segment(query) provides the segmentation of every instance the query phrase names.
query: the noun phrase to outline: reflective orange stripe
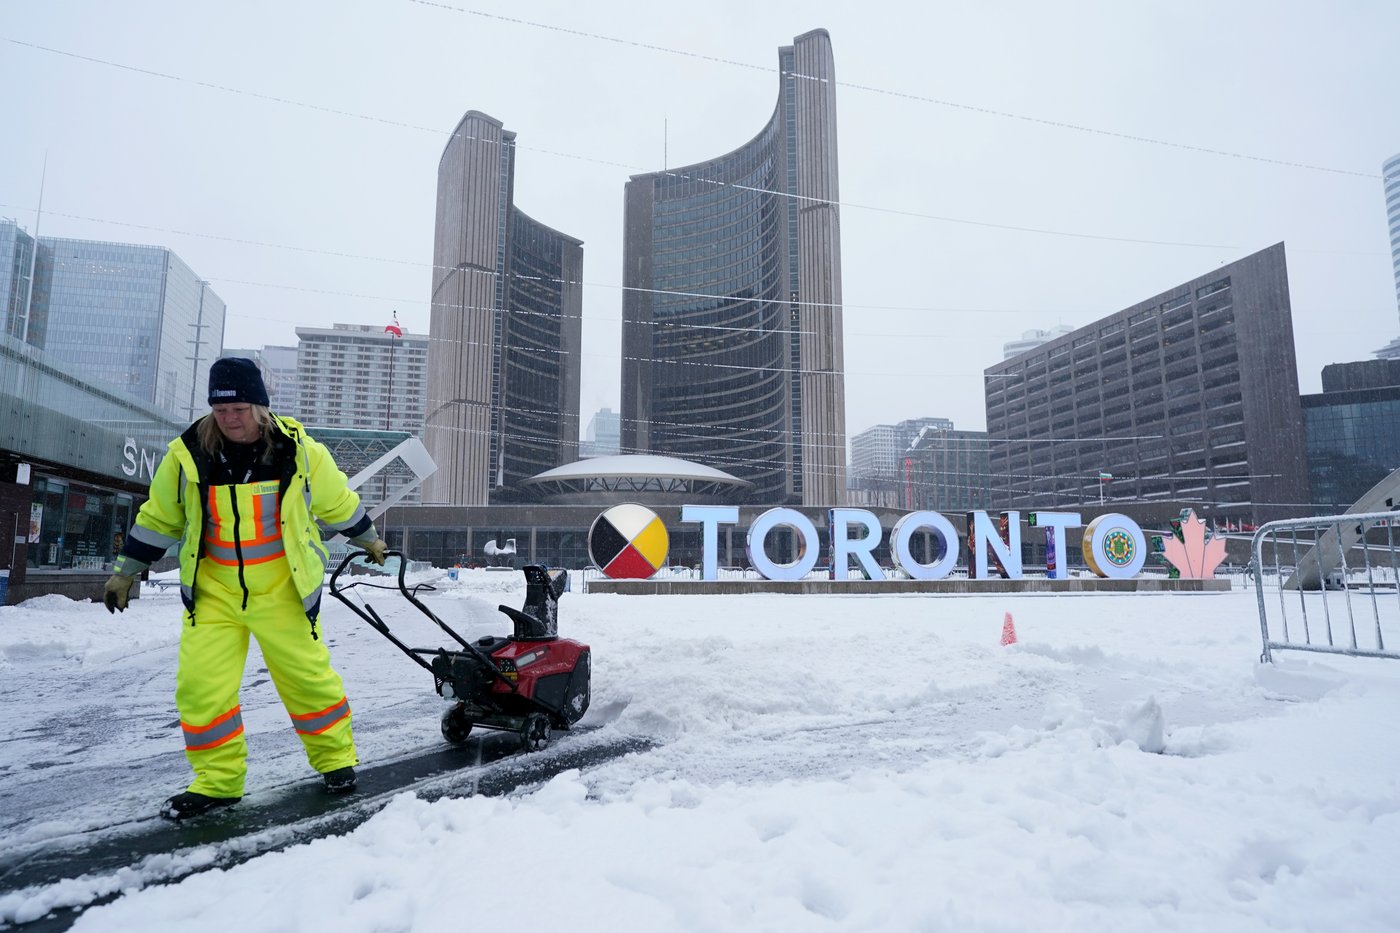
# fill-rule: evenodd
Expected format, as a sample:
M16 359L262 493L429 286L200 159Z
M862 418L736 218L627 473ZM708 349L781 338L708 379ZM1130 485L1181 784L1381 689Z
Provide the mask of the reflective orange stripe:
M187 751L198 751L216 747L234 738L243 733L240 704L204 726L193 726L181 721Z
M313 735L324 732L343 719L351 714L347 698L343 696L340 701L320 711L306 714L291 714L291 718L296 731L301 734Z
M277 559L285 554L279 523L278 493L272 492L252 495L252 513L247 524L254 529L254 537L235 541L232 537L231 523L224 520L218 509L217 487L210 486L205 539L207 558L226 566L238 566L240 549L243 565L254 565ZM229 489L229 496L237 496L237 489Z

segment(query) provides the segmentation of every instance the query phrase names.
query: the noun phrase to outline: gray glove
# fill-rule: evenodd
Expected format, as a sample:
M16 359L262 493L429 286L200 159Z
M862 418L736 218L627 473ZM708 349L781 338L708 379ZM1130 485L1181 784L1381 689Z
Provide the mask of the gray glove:
M371 542L362 546L367 560L376 565L383 566L385 562L388 545L382 538L377 538Z
M109 612L124 611L128 604L130 591L135 581L135 577L118 574L114 574L105 582L103 601Z

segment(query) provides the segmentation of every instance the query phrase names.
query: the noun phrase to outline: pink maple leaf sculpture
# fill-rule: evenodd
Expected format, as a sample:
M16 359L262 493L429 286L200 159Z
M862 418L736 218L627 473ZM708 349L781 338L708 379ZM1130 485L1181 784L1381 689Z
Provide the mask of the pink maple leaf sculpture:
M1192 510L1181 522L1182 541L1178 541L1175 536L1167 537L1164 543L1164 558L1177 568L1182 579L1205 579L1213 576L1226 554L1226 544L1222 538L1217 537L1207 541L1205 537L1205 524Z

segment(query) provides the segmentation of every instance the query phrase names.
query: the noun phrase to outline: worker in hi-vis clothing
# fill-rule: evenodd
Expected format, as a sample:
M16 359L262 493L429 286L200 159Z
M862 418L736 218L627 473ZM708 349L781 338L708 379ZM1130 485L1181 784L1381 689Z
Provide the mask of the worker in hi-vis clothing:
M125 540L103 595L108 611L125 610L134 579L178 543L183 614L175 697L188 759L196 776L186 791L166 800L160 815L179 820L237 802L244 794L247 755L239 698L250 635L256 636L270 675L313 768L322 774L326 791L343 794L354 789L356 755L348 699L317 626L327 554L316 520L364 549L369 560L382 566L387 548L329 451L294 420L272 414L262 377L251 359L229 358L214 361L208 382L211 411L171 442L152 479L148 496Z

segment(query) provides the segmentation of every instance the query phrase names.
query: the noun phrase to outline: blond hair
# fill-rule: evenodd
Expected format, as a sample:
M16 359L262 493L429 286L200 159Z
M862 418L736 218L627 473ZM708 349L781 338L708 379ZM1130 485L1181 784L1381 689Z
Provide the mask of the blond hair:
M212 412L198 422L197 431L199 445L207 455L215 456L221 451L225 438L218 426L217 421ZM262 457L263 462L271 462L272 454L271 436L273 428L273 415L266 406L250 404L250 410L253 418L258 427L261 439L268 443Z

